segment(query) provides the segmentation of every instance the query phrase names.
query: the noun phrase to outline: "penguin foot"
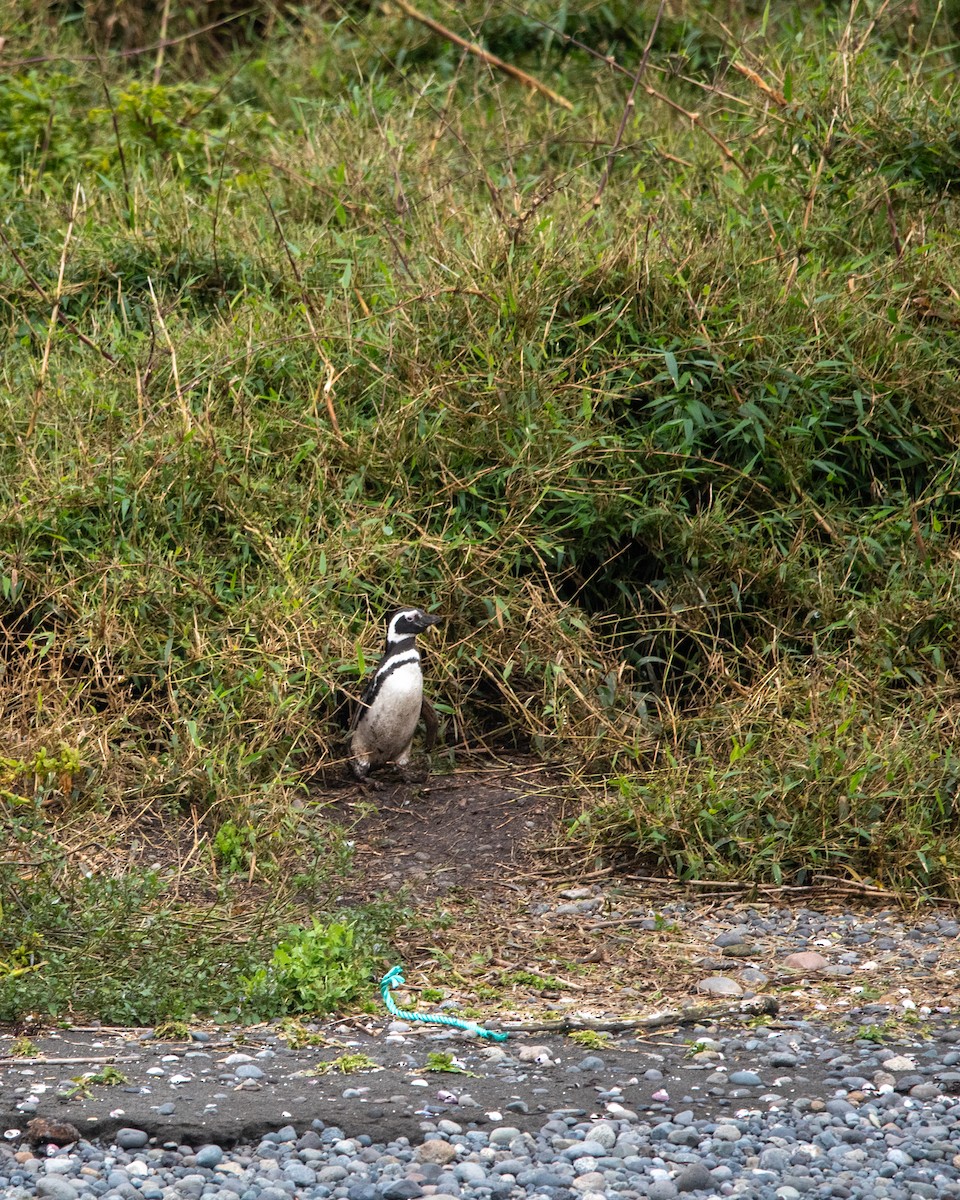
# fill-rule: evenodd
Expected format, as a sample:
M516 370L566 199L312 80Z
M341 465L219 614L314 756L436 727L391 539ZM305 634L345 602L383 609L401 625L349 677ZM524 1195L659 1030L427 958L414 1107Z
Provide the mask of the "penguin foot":
M423 784L429 777L429 771L422 768L413 768L405 765L396 767L397 774L403 783L407 785L416 785Z

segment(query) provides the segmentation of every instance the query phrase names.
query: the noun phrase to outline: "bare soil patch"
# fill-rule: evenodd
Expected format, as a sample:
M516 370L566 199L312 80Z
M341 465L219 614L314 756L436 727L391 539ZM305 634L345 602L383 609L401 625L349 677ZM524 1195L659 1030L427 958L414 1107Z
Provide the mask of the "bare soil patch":
M358 787L347 797L340 798L326 811L346 828L354 844L354 872L346 887L345 900L367 900L405 887L413 902L430 901L456 890L480 898L522 876L535 877L543 864L556 862L564 817L577 806L560 776L534 762L470 764L448 775L430 777L422 784L412 786L388 779L375 791Z

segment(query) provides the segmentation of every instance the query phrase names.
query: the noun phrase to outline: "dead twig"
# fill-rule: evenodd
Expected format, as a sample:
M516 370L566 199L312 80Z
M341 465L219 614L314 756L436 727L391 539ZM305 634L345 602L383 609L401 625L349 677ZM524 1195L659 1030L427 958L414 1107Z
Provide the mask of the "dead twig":
M109 51L110 56L122 59L135 57L170 47L199 38L212 31L232 22L240 20L254 12L254 7L237 12L176 37L162 39L144 46ZM56 62L83 63L100 61L100 53L92 54L73 55L65 54L41 55L12 60L0 61L0 70L8 71L34 65ZM6 38L0 38L0 52L2 52Z
M154 307L157 322L167 346L171 360L171 368L175 389L183 423L184 436L192 430L192 417L180 380L176 351L163 318L152 280L148 277L148 288Z
M759 996L731 1005L700 1004L639 1018L595 1018L572 1015L554 1021L486 1023L488 1028L497 1028L511 1032L569 1032L581 1030L612 1032L626 1032L637 1029L646 1030L713 1020L723 1017L740 1016L775 1015L779 1010L778 1000L769 996Z
M658 9L626 102L615 138L608 153L602 176L592 202L594 212L598 209L605 189L629 119L635 110L635 95L647 66L652 45L661 20L665 5L665 0L660 0Z
M781 90L771 86L755 71L742 62L732 61L729 66L747 79L765 95L771 99L778 107L786 107L787 101Z
M160 44L158 48L153 73L153 80L154 86L158 86L160 82L165 53L170 9L170 0L164 0L161 16L160 35Z
M34 397L34 406L25 436L28 439L32 437L47 375L54 330L58 321L67 253L83 194L81 186L78 182L75 188L67 230L64 239L60 260L54 303L52 310Z
M690 121L692 125L700 129L718 148L726 159L742 173L747 180L753 179L750 172L737 158L727 144L717 135L710 130L702 121L702 116L700 112L687 110L656 89L648 85L644 85L644 91L649 95L659 100L674 111Z
M412 19L422 24L433 32L477 57L488 65L499 69L527 87L537 91L555 104L569 111L573 111L573 104L566 98L558 94L534 77L485 50L476 43L468 41L433 19L422 13L404 0L394 0L398 8Z
M34 277L0 225L0 239L26 278L28 282L46 304L53 307L53 302L42 286ZM105 350L86 335L60 310L58 304L56 312L56 319L84 344L95 351L113 366L117 363L116 357Z

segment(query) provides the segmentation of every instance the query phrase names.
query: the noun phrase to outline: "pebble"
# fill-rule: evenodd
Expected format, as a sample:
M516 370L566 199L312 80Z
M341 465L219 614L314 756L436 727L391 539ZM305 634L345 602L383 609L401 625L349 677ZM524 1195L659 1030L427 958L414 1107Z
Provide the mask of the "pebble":
M743 996L743 988L733 979L723 976L712 976L700 980L697 985L697 990L703 993L716 995L738 997Z
M148 1134L144 1131L132 1128L122 1127L116 1131L113 1139L116 1145L124 1150L137 1149L146 1146L149 1139Z
M787 955L783 961L785 966L796 972L818 972L829 966L828 960L821 954L815 951L799 951Z
M111 1150L85 1140L42 1157L14 1137L0 1142L0 1195L11 1200L93 1200L339 1200L517 1200L668 1199L689 1194L763 1200L898 1200L960 1198L960 1096L947 1094L918 1098L893 1089L884 1094L870 1089L870 1070L899 1057L894 1069L941 1072L943 1054L894 1055L867 1042L860 1053L825 1044L816 1026L799 1020L787 1043L781 1031L711 1030L699 1042L727 1055L753 1054L759 1070L730 1070L725 1088L757 1088L773 1058L792 1057L799 1069L829 1073L812 1095L779 1104L750 1100L721 1120L699 1105L662 1101L659 1113L638 1101L637 1110L592 1116L580 1110L545 1111L540 1128L525 1133L513 1125L479 1128L446 1118L424 1124L426 1140L412 1146L405 1137L383 1145L317 1121L305 1131L288 1124L263 1137L259 1147L205 1145L158 1148L141 1129L118 1129ZM634 1077L611 1091L630 1099L638 1089L657 1085ZM861 1083L863 1093L844 1088L844 1083ZM843 1072L832 1089L829 1072Z
M199 1167L208 1168L216 1167L223 1159L223 1151L219 1146L213 1145L204 1145L196 1153L196 1162Z

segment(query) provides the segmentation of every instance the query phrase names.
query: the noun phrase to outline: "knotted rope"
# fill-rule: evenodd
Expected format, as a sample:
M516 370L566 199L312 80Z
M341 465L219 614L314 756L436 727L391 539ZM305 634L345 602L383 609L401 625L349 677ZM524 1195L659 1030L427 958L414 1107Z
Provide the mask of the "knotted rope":
M393 966L382 978L379 985L382 998L387 1009L393 1016L406 1021L435 1024L460 1029L479 1037L501 1042L508 1039L509 1033L487 1029L473 1022L446 1015L426 1015L398 1008L390 993L391 988L404 986L405 981L401 966Z

